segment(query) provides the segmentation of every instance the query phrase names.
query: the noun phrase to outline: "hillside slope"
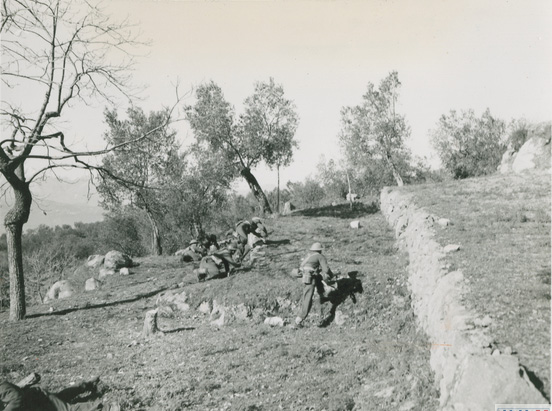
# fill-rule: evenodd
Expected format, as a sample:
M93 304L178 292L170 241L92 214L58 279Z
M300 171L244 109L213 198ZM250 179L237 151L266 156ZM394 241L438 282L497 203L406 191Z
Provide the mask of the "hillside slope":
M56 389L95 375L101 376L105 400L117 399L125 409L142 410L335 410L395 408L405 410L436 410L438 397L428 362L432 343L417 331L406 286L406 261L396 250L393 237L380 213L361 215L362 229L349 229L350 216L346 206L323 210L314 217L296 215L268 222L273 241L250 268L242 268L229 278L197 283L192 272L193 264L183 265L173 257L143 259L132 275L108 277L101 290L30 309L29 319L19 323L8 323L6 313L0 314L2 332L1 377L14 381L31 372L41 373L45 387ZM335 321L326 328L317 328L316 305L304 329L263 325L264 317L278 315L289 321L294 318L302 286L299 280L288 276L313 241L323 242L331 266L343 272L358 271L364 288L355 305L349 297L338 309ZM164 335L145 339L140 336L145 312L155 307L161 292L179 294L190 308L184 311L165 311L159 322ZM214 307L221 307L226 314L222 322ZM206 307L212 312L206 314L196 309Z

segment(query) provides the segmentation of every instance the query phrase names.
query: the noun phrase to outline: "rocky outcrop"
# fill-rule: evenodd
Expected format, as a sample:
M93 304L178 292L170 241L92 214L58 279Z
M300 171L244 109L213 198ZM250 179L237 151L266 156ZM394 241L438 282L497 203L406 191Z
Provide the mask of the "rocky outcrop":
M412 296L412 303L418 322L432 342L431 365L440 388L440 409L447 411L480 411L494 409L494 404L505 403L524 403L545 404L546 400L530 381L524 368L520 366L517 357L510 355L491 355L492 338L488 330L488 321L481 320L476 313L466 309L461 302L465 284L463 273L459 271L449 271L444 263L446 249L435 240L435 228L445 229L451 223L439 224L436 218L414 205L410 196L395 188L388 187L381 192L381 210L393 229L400 246L409 256L409 286Z
M498 169L499 173L507 173L511 172L518 173L525 170L540 169L549 169L551 165L551 127L552 123L547 122L530 126L527 133L527 138L524 144L518 150L510 146L504 154L500 165Z
M68 280L62 280L58 281L52 285L43 300L45 302L53 300L66 298L72 296L75 292L73 287Z
M104 258L104 268L110 270L118 270L124 267L132 267L133 263L129 256L121 252L113 250L107 253Z

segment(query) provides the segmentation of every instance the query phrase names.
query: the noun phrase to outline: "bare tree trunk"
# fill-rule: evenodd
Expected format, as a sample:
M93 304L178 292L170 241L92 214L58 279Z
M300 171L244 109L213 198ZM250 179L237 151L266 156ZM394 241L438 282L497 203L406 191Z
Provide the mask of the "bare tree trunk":
M403 180L398 171L394 163L391 158L390 154L386 152L386 158L387 162L391 168L393 176L398 186L404 186L404 184Z
M280 213L280 176L279 171L280 167L278 163L277 168L277 213Z
M23 226L28 220L29 215L32 202L32 195L26 182L16 177L10 181L14 194L15 200L13 208L8 212L4 220L6 231L10 285L10 312L9 317L10 321L15 321L24 319L26 314L24 274L23 269L22 238Z
M348 195L350 204L350 208L352 211L353 207L353 201L352 196L351 187L348 170L346 168L346 174L348 186Z
M251 172L249 168L244 168L241 170L241 174L244 178L248 184L253 194L259 203L262 213L272 214L272 211L270 205L266 196L255 177Z
M146 210L146 213L150 222L152 229L152 251L154 255L162 255L162 249L160 231L156 222L153 216L149 210Z

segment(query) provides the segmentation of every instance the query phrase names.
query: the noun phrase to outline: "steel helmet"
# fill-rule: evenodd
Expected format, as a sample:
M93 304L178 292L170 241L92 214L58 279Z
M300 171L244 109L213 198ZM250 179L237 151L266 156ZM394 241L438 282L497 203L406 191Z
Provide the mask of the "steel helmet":
M323 248L321 244L322 243L316 242L310 247L310 251L322 251L323 249Z
M196 244L199 242L197 240L193 239L190 241L190 245Z
M253 222L257 223L261 222L261 219L258 217L253 217L252 220Z

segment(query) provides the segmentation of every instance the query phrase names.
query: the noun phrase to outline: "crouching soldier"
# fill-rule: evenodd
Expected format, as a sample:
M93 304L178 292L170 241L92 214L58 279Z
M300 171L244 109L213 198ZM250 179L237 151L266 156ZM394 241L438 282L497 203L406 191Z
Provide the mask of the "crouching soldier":
M268 232L266 228L259 217L253 217L252 220L251 228L251 232L258 237L261 238L264 243L266 243L266 240L268 236Z
M221 270L224 269L224 277L229 277L231 270L230 266L237 267L241 265L232 259L232 253L236 252L236 247L230 244L225 249L218 251L219 250L214 251L209 255L202 258L200 262L199 269L197 270L198 280L199 282L209 279L218 278L221 274Z
M190 243L188 247L186 248L179 254L181 261L185 262L198 261L206 254L206 249L194 239Z
M318 295L320 308L320 315L322 319L322 304L321 297L324 293L324 285L322 281L327 282L331 281L333 274L329 267L326 259L322 252L323 248L318 241L310 247L309 252L301 263L299 271L302 273L302 281L304 285L302 298L300 304L300 312L295 321L295 326L298 328L302 327L303 322L308 315L312 306L312 302L315 290L316 289ZM323 325L322 322L318 325Z

